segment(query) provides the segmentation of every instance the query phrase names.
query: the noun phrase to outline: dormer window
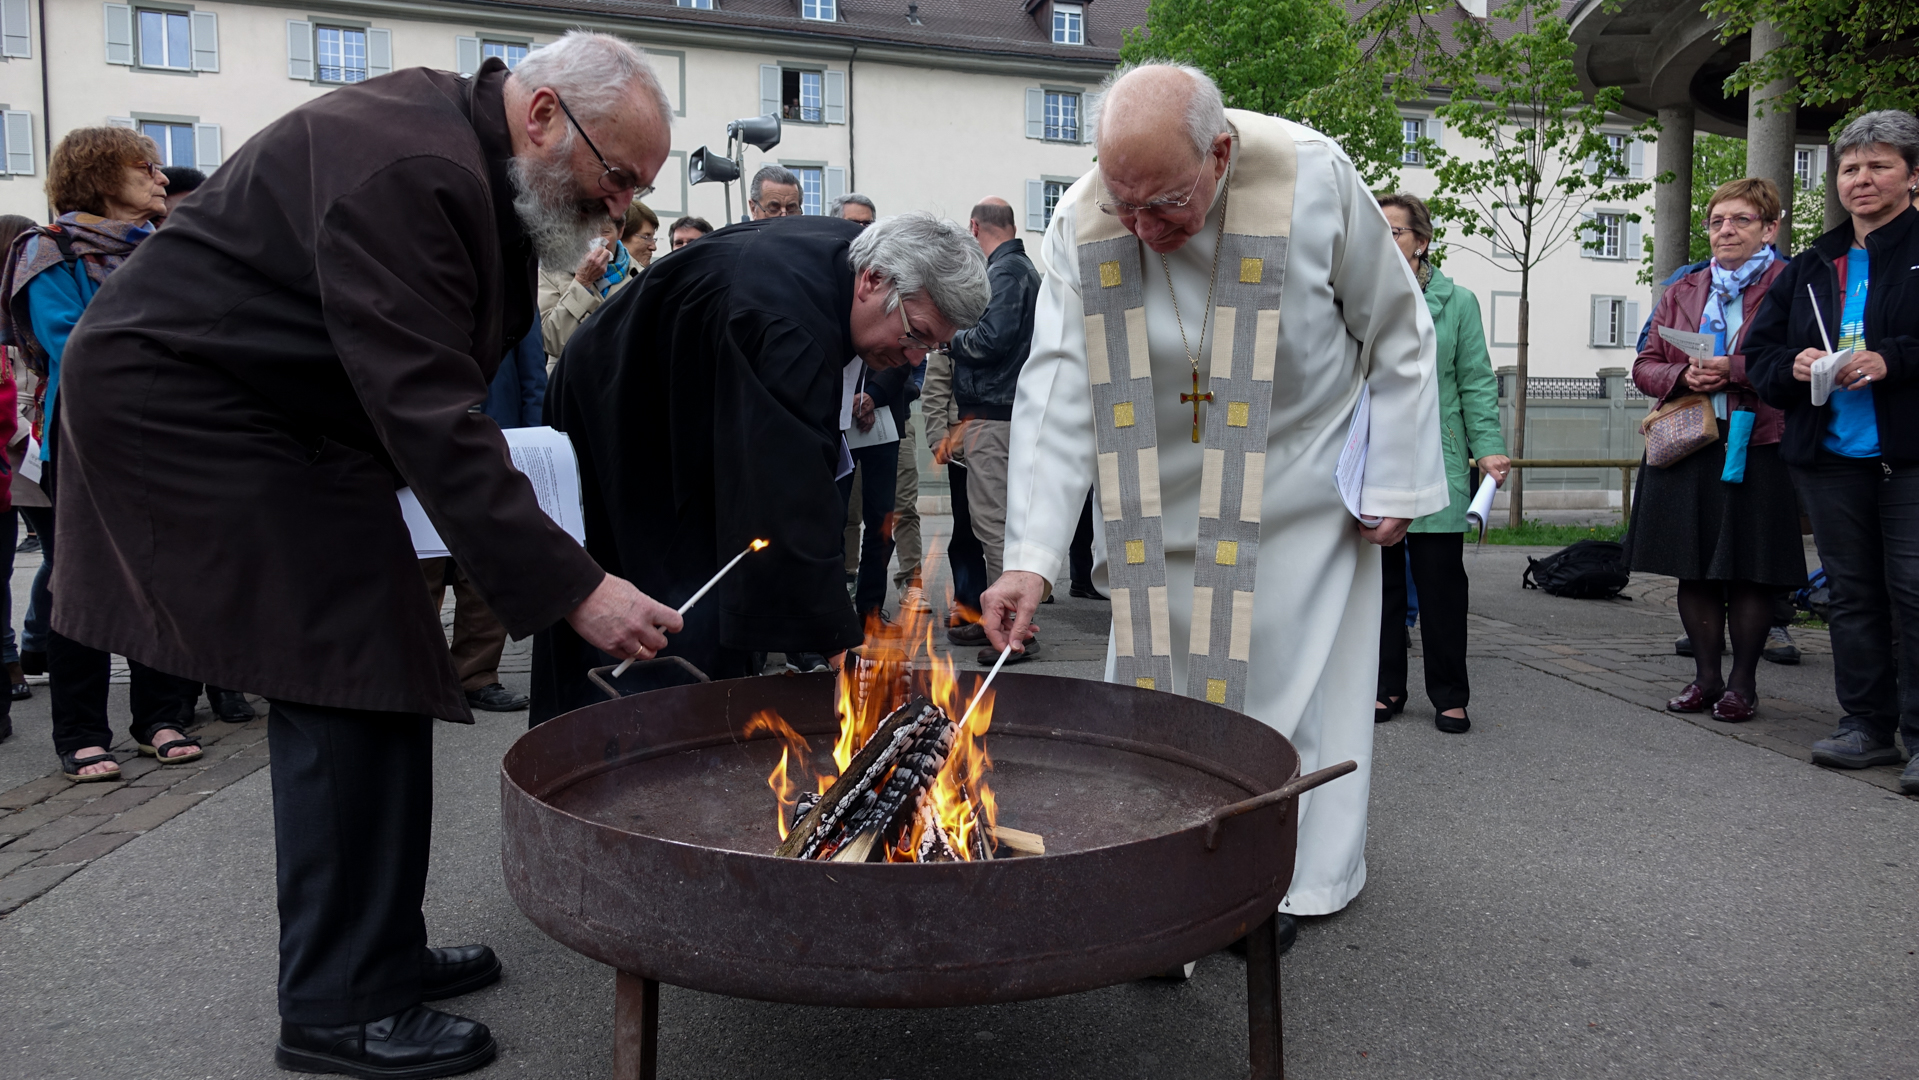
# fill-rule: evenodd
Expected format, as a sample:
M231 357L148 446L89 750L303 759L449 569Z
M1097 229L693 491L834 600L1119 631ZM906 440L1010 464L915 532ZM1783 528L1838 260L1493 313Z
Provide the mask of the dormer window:
M1053 3L1052 39L1053 43L1067 45L1084 45L1084 16L1082 4Z
M836 0L801 0L802 15L805 19L821 21L837 21Z

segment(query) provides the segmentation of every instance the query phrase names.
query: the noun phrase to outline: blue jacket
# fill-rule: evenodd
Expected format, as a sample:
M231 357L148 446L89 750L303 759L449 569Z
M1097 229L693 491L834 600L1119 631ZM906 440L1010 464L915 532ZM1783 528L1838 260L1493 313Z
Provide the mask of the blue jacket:
M543 425L543 410L547 387L546 359L539 329L537 325L505 355L491 384L482 411L497 422L502 429Z

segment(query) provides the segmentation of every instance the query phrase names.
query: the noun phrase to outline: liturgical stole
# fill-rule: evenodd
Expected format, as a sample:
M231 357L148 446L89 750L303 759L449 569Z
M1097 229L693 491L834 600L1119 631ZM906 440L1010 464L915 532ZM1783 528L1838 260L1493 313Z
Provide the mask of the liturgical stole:
M1206 410L1187 685L1189 696L1243 710L1252 645L1255 573L1259 550L1268 424L1279 339L1280 310L1297 171L1296 148L1281 123L1263 115L1229 110L1240 148L1232 170L1219 258ZM1143 289L1170 287L1143 277L1143 245L1095 202L1111 198L1097 174L1079 190L1075 211L1078 265L1085 312L1087 367L1095 413L1098 480L1113 616L1117 680L1150 689L1171 689L1172 664L1153 381L1149 358Z

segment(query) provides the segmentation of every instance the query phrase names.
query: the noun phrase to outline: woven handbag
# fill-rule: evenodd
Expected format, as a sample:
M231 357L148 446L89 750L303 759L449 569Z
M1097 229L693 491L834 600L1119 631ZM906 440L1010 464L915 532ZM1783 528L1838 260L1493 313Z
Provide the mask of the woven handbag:
M1656 467L1668 467L1718 440L1719 431L1710 396L1706 394L1693 393L1671 401L1650 413L1641 423L1641 430L1646 439L1646 464Z

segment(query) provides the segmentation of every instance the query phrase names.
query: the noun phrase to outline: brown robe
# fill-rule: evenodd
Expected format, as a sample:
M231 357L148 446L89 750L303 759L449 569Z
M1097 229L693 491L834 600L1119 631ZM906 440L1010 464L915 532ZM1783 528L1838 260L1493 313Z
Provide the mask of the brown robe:
M535 256L512 208L503 64L492 59L471 79L415 68L339 90L287 114L250 140L104 285L65 349L54 440L57 530L53 625L63 635L190 679L308 704L471 720L436 614L421 600L419 569L394 491L410 484L457 560L516 638L563 619L605 576L593 559L539 510L530 483L511 466L499 428L477 410L506 347L533 326Z

